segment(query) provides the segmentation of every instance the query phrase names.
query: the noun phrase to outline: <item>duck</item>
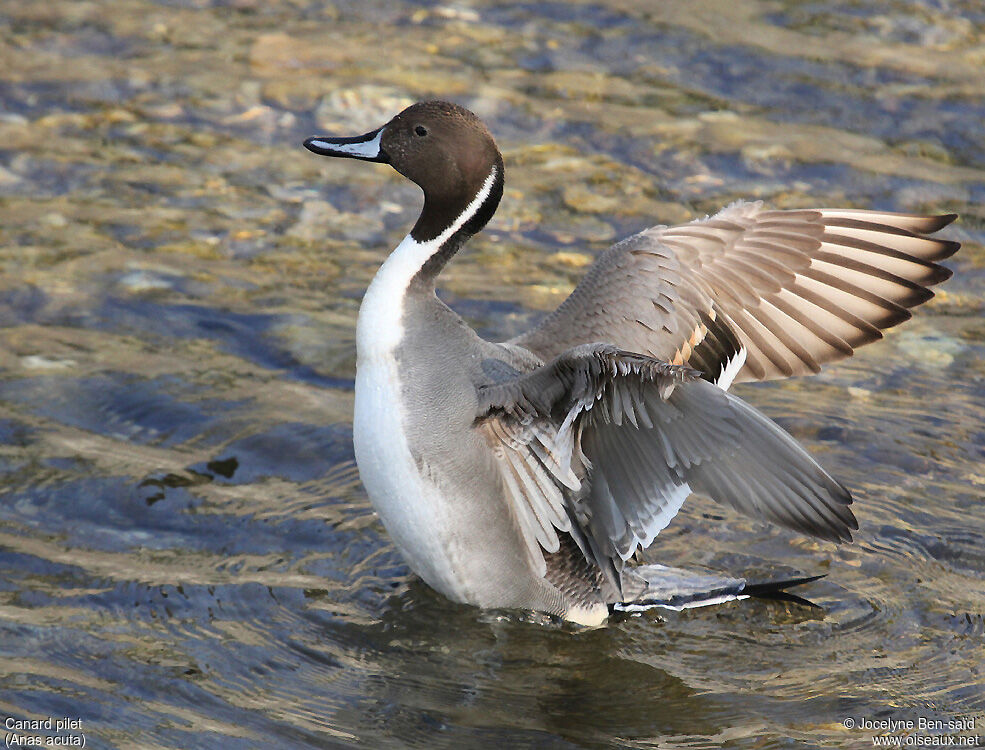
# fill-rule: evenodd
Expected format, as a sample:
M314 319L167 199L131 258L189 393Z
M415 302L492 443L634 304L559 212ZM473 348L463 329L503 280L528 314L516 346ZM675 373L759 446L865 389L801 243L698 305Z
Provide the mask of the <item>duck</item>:
M486 609L536 612L582 626L602 626L613 612L663 607L680 609L760 595L797 597L785 589L818 576L756 584L737 576L693 571L639 561L693 492L794 532L837 543L849 543L858 527L851 494L774 421L728 390L735 383L817 374L823 364L844 358L911 316L910 309L934 297L930 288L952 275L940 262L956 252L960 244L932 236L957 217L856 209L772 209L759 202L736 202L711 216L675 226L654 226L617 243L600 254L568 298L529 330L503 343L485 340L436 295L436 282L447 263L491 220L504 194L505 162L488 128L473 112L452 102L425 101L409 106L385 124L360 136L311 136L303 144L313 154L387 164L423 191L423 206L413 227L382 264L363 296L357 319L353 445L362 483L391 540L415 575L448 599Z

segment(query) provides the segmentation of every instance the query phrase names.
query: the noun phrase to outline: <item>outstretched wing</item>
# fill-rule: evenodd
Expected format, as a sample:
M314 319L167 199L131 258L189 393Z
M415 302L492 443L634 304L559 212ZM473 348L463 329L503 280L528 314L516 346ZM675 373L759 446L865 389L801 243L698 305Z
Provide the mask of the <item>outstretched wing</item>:
M602 254L564 304L532 330L510 342L532 351L546 361L577 345L600 341L674 363L690 364L711 381L760 380L818 372L821 364L851 355L856 347L882 337L880 331L910 318L908 310L934 296L928 287L947 279L951 272L936 262L955 253L959 243L926 237L950 223L956 216L923 216L849 209L767 210L759 203L737 203L709 218L674 227L655 227L627 239Z
M831 477L782 429L738 398L701 379L699 373L686 366L673 365L606 345L583 345L514 380L479 389L480 405L475 424L490 442L504 478L508 497L532 552L558 550L558 531L569 531L584 552L603 566L627 560L639 546L647 547L675 515L693 490L751 515L771 520L794 530L835 541L849 540L857 524L850 509L851 495Z

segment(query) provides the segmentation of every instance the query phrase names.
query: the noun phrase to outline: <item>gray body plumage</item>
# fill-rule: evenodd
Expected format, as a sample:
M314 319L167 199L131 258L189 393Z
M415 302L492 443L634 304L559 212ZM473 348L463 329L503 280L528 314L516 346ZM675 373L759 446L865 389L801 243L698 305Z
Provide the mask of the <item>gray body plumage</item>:
M536 328L506 343L485 342L434 295L434 280L446 261L490 218L502 193L503 165L491 137L474 115L454 105L433 102L412 106L381 129L353 139L311 138L305 145L319 153L388 162L425 189L425 207L413 231L384 264L363 301L357 334L356 453L367 491L392 537L416 572L448 597L480 606L535 609L588 625L603 622L611 606L686 606L744 596L745 581L629 563L637 549L648 547L694 491L744 512L823 539L848 542L856 525L849 492L821 468L791 436L727 389L732 382L807 374L881 336L880 330L904 320L950 272L935 262L955 252L957 244L927 237L954 218L846 210L774 211L749 203L735 204L711 218L677 227L655 227L619 243L601 256L569 298Z

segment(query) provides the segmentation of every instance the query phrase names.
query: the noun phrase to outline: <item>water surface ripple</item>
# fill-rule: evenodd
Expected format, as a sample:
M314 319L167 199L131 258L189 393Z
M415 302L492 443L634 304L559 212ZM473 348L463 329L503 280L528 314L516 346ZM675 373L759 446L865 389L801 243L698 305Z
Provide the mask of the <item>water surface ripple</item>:
M69 730L28 729L15 736L81 738L92 748L445 747L584 748L869 747L872 733L850 721L973 721L965 736L985 735L985 154L983 150L985 14L972 0L645 2L343 2L268 0L127 0L111 3L6 1L0 8L0 716L11 721L69 718L81 722ZM450 97L480 113L506 154L508 188L499 214L443 276L442 296L486 336L506 339L561 302L597 251L632 231L700 216L742 197L783 207L826 205L962 214L947 236L965 243L943 292L885 340L814 378L740 387L740 393L787 428L855 493L861 528L855 545L839 547L798 537L696 499L648 552L653 561L757 575L828 573L809 590L824 612L749 601L690 613L617 618L602 630L577 631L530 616L480 611L446 602L411 576L372 513L353 464L351 426L355 315L366 283L416 216L419 192L385 168L314 159L299 146L312 132L365 133L413 100Z

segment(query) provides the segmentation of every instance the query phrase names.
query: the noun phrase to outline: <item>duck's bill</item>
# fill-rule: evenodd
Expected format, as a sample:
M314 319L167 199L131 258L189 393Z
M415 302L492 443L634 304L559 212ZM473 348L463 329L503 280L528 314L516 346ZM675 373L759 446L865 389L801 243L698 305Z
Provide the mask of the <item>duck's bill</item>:
M351 158L374 162L389 163L389 158L381 146L381 139L383 127L363 135L352 137L311 137L304 141L304 146L314 153L327 156Z

